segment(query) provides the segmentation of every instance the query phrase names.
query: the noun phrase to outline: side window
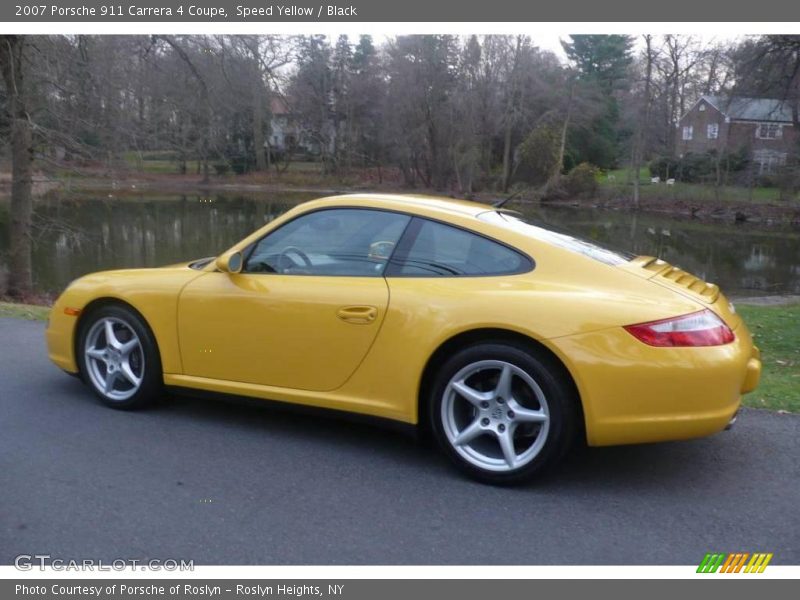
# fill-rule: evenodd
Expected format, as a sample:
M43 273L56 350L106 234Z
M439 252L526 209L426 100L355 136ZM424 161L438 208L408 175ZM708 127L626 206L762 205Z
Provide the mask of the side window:
M501 244L458 228L427 220L416 218L410 227L403 241L392 259L387 275L419 277L476 276L520 273L529 270L532 266L530 260L521 254Z
M321 210L298 217L270 233L256 243L245 264L244 272L307 275L351 276L381 276L398 240L410 220L409 216L390 212L366 209L331 209Z

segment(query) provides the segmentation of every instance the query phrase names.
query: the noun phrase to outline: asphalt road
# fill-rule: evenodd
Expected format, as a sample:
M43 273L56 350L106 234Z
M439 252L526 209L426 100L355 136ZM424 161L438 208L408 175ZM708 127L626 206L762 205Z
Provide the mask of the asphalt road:
M735 429L703 440L642 446L578 450L556 474L531 486L511 489L489 487L461 478L436 452L402 434L334 419L304 416L271 407L180 397L147 411L127 413L104 408L82 384L51 365L45 355L43 324L0 318L0 563L9 565L17 554L46 554L62 559L175 558L206 564L697 564L707 551L773 551L773 564L800 564L800 417L753 410L744 411Z

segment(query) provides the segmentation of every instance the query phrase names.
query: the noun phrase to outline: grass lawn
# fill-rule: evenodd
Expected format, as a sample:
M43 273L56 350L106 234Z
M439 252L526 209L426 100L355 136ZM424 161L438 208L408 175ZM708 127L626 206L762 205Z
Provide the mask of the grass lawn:
M144 173L159 174L179 174L179 168L177 160L169 159L170 152L144 152L140 155L135 152L127 152L122 156L125 163L131 170L140 170ZM322 174L323 166L321 162L309 161L293 161L286 172L312 174ZM199 173L199 160L186 160L187 174ZM217 174L214 165L222 161L216 160L210 160L210 167L212 175ZM268 170L270 174L275 173L274 166ZM229 168L227 175L235 176Z
M800 413L800 304L785 306L751 306L744 304L744 300L737 302L737 310L745 320L754 337L756 343L761 350L763 369L760 385L755 391L744 396L744 404L751 407ZM46 321L50 308L45 306L18 304L0 302L0 317L9 317L30 320Z
M718 189L713 185L698 183L685 183L677 182L673 185L668 186L664 183L652 184L650 180L650 172L648 167L643 167L640 171L641 193L643 198L668 198L685 201L724 200L742 201L760 203L768 203L780 201L780 190L775 187L761 187L723 186ZM633 170L627 168L606 171L598 176L598 182L601 188L611 191L623 189L627 192L632 184L633 178Z
M737 305L737 310L745 320L761 352L763 368L761 382L757 389L744 397L744 405L753 407L800 412L800 304L788 306L748 306L739 301Z
M135 152L128 152L124 154L123 158L127 166L134 170L140 170L145 173L164 174L175 174L179 173L179 167L178 162L164 157L166 153L143 153L142 158ZM186 160L187 173L197 173L199 166L198 161L194 160ZM214 172L212 160L210 168Z
M633 169L629 168L622 168L618 169L612 169L598 174L597 181L602 185L614 186L623 185L628 185L632 183L634 179ZM649 167L643 165L640 171L640 182L643 184L650 184L651 176Z
M47 319L50 311L50 307L37 305L20 304L4 302L0 302L0 317L9 317L30 320L38 320L43 321Z

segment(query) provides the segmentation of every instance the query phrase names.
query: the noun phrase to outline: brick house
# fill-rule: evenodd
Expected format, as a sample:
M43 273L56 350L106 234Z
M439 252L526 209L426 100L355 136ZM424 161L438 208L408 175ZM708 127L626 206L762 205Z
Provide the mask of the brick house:
M705 95L701 97L677 122L676 151L679 156L689 153L705 153L713 150L734 152L744 149L748 152L759 174L771 173L786 163L789 157L797 154L800 135L796 126L791 104L780 100L763 98L730 97Z

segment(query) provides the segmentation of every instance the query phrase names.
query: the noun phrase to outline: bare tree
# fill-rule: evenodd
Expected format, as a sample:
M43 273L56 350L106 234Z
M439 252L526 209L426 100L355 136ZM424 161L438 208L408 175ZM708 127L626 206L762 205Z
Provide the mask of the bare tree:
M200 157L203 175L202 182L207 184L210 180L209 159L211 140L212 110L208 85L205 77L180 41L171 36L163 35L157 37L163 40L173 49L188 68L199 85L202 113L200 126L201 130ZM206 46L205 51L210 51Z
M653 45L652 35L646 34L642 37L645 45L644 59L645 63L644 86L641 101L639 118L637 124L634 138L633 151L633 205L637 210L640 206L641 170L644 152L646 145L646 133L650 119L653 67L656 56Z
M11 220L11 237L8 293L12 298L23 299L32 293L33 285L31 257L31 234L33 159L34 154L32 128L27 105L27 98L25 81L27 40L25 36L6 35L0 37L0 68L6 88L8 118L10 125L12 173Z
M522 59L521 55L526 42L525 36L516 36L513 49L508 55L508 67L505 84L506 89L505 98L505 109L503 115L503 136L502 181L501 187L503 192L507 191L510 183L512 160L512 133L518 121L521 97Z
M255 169L260 172L268 169L271 158L265 133L269 128L267 120L270 113L269 102L277 85L277 71L292 61L292 39L274 35L247 35L243 36L220 36L219 44L223 51L229 48L235 52L248 63L250 108L252 116L252 127L253 149L255 156Z

